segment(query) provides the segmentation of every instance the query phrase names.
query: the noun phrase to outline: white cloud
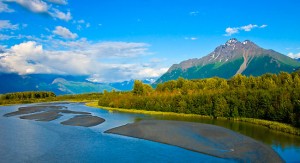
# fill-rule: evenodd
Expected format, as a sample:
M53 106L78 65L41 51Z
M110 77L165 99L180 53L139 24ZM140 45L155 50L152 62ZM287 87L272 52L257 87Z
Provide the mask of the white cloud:
M70 11L69 11L66 13L63 12L57 9L52 7L52 6L41 0L3 0L6 2L14 2L35 13L44 13L48 14L54 18L56 18L67 21L71 20L72 18ZM65 4L68 2L65 0L47 0L50 2L60 4Z
M86 28L89 28L91 26L90 23L87 23L86 26Z
M0 63L1 71L6 72L12 72L21 74L44 73L64 74L83 75L92 75L91 77L93 81L104 82L111 82L128 80L133 79L143 79L149 77L158 77L167 71L167 68L154 66L150 64L131 62L133 57L142 57L146 54L149 54L148 49L149 45L144 43L124 42L105 42L91 43L84 39L75 41L68 41L64 43L71 48L64 50L48 50L38 43L33 41L30 41L15 45L10 48L3 47L3 53L0 53ZM73 48L80 44L85 44L81 47ZM109 58L110 62L105 61Z
M291 58L296 59L300 58L300 53L296 53L296 54L290 52L290 53L287 54L287 56L289 56Z
M37 45L36 42L30 41L16 45L12 46L11 49L12 52L18 54L22 56L27 56L31 55L40 54L43 52L42 47L41 45Z
M9 12L7 13L11 12L14 12L14 10L9 8L8 5L0 1L0 13L3 12Z
M49 8L48 4L41 0L5 0L8 2L14 2L28 9L33 12L40 13L45 13L47 12Z
M56 26L55 30L53 30L53 34L55 34L63 38L68 39L74 39L78 37L79 36L75 33L73 33L68 29L64 27L60 26Z
M199 39L196 37L186 37L183 39L187 40L191 40L194 41Z
M49 12L49 13L52 17L67 21L71 20L72 18L70 11L69 11L66 13L64 13L60 11L57 9L53 9L52 8L53 12Z
M11 24L9 20L0 20L0 31L4 29L15 30L17 30L19 28L19 24Z
M264 28L268 26L269 25L264 25L266 24L262 25L258 28Z
M66 5L68 3L67 0L46 0L49 2L61 5Z
M147 74L147 77L159 77L163 74L168 71L168 68L162 68L154 69L156 68L145 67L147 68L142 68L139 70L138 71L136 75L134 75L134 77L139 79L144 78L145 78L145 74Z
M240 27L240 29L248 32L252 30L253 28L257 28L259 26L250 24L245 26Z
M239 29L237 28L233 28L230 27L226 28L225 32L226 32L225 36L230 36L239 32Z
M80 20L79 20L76 22L82 24L86 22L82 19Z
M193 11L189 13L191 16L197 16L199 13L199 11Z
M0 34L0 40L8 40L14 37L14 36L7 35L3 34Z
M226 34L223 35L228 36L230 36L234 34L239 33L239 31L241 31L250 32L252 29L257 28L263 28L267 27L267 25L263 25L259 26L254 24L251 24L247 25L239 27L229 27L225 29Z
M88 28L92 25L91 24L82 19L81 20L75 21L73 21L73 24L77 24L76 28L78 29L76 30L81 30L84 28L82 27Z

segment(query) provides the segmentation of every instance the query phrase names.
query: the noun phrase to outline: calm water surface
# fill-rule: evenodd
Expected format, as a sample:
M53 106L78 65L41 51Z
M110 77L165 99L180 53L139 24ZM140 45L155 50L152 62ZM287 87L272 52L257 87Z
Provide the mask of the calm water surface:
M204 119L180 119L177 117L156 117L146 116L138 114L112 113L105 110L91 108L79 103L63 104L69 109L76 111L85 111L90 112L94 115L104 118L106 121L98 126L87 128L83 127L65 126L59 123L73 116L65 114L62 118L49 122L39 122L19 119L17 116L13 117L3 117L3 115L9 112L16 111L21 105L0 107L0 162L226 162L230 161L194 152L177 147L149 141L110 134L102 133L111 128L134 122L137 119L151 118L168 119L174 119L188 121L194 121L213 124L229 128L260 141L272 147L282 158L288 162L300 162L300 139L299 137L273 132L263 127L252 125L246 123Z

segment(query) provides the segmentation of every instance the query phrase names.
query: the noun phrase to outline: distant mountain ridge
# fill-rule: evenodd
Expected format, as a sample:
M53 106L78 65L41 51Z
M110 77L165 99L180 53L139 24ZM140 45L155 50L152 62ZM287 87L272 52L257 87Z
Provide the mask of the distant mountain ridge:
M113 90L122 91L128 91L132 90L134 84L134 80L131 80L122 82L106 83L96 83L88 81L88 76L77 76L67 75L45 74L38 74L22 75L14 74L0 73L0 94L15 92L32 91L53 91L56 95L71 94L77 94L97 92L102 92L105 90L109 91ZM151 84L156 81L157 78L151 78L142 80L143 83L147 84Z
M258 76L267 73L278 73L281 71L291 72L295 70L300 67L300 63L296 61L289 57L279 53L273 50L268 50L260 47L251 41L247 40L241 42L234 38L227 41L226 43L215 48L215 50L206 56L199 59L190 59L177 64L172 65L167 72L160 77L155 84L164 82L169 80L173 80L182 77L188 79L195 79L215 77L215 76L227 79L237 74L249 75Z
M0 94L13 92L34 91L53 91L56 95L69 94L76 94L96 92L103 92L104 89L110 91L115 88L112 87L107 84L99 83L93 83L86 80L87 76L76 76L66 75L44 74L18 75L19 74L8 74L2 73L0 76Z

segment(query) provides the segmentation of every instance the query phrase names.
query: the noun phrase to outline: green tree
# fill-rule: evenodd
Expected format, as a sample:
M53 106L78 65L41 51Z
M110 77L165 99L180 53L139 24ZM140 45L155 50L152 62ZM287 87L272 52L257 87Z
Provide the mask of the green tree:
M132 91L134 95L143 95L144 91L144 87L142 82L138 80L135 80L134 83L133 91Z

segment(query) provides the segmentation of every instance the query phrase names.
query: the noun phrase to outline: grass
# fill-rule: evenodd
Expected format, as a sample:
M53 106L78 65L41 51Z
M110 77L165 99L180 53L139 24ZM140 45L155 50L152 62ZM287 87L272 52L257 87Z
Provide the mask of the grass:
M237 118L233 120L239 121L246 122L259 125L264 126L270 129L283 132L286 133L292 134L300 136L300 129L292 126L288 124L272 121L264 120L260 119L248 118Z
M86 103L87 106L104 109L109 111L113 111L126 113L143 114L151 115L164 116L175 116L193 118L213 118L209 116L208 116L193 114L176 113L172 112L168 112L150 111L133 109L129 109L115 108L98 106L98 102L96 101L92 101L94 102L90 102ZM291 134L295 135L300 136L300 129L292 126L291 125L278 122L271 121L258 119L250 118L234 118L233 121L238 121L245 122L262 126L269 128L269 129ZM221 117L217 119L226 119L228 118Z
M197 117L202 118L204 117L209 118L213 118L209 116L200 115L196 114L187 114L181 113L169 112L151 111L144 110L132 109L114 108L110 107L106 107L98 106L98 102L94 101L96 102L89 102L85 104L88 106L103 109L110 111L122 112L125 113L142 114L152 115L167 116L173 116L190 117Z

